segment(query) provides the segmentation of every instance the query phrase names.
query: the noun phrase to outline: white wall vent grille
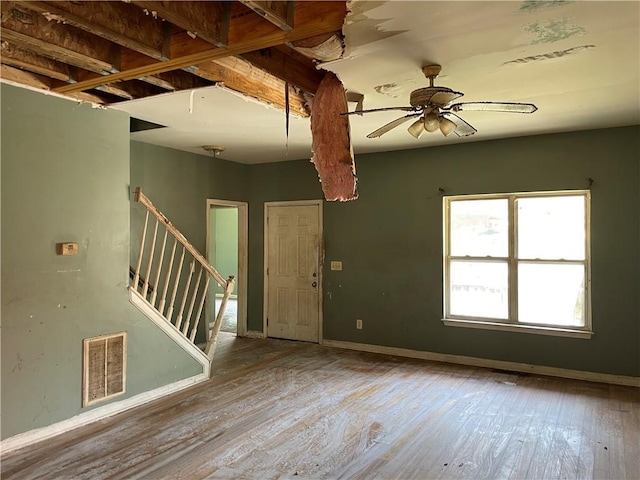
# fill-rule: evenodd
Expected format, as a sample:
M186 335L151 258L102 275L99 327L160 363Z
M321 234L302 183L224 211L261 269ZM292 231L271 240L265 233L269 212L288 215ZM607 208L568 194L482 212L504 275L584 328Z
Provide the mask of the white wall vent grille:
M125 393L126 373L126 331L116 334L84 339L83 352L83 408L99 402Z

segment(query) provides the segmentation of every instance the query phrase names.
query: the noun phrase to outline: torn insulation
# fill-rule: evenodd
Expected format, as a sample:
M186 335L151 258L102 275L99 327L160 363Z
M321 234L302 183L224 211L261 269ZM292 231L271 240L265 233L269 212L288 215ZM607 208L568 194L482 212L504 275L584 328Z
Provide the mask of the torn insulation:
M350 136L350 130L348 117L339 114L348 110L346 94L342 83L334 73L327 72L319 86L312 104L311 115L312 149L313 155L312 160L318 173L326 201L345 201L357 199L357 178L355 172L355 164Z

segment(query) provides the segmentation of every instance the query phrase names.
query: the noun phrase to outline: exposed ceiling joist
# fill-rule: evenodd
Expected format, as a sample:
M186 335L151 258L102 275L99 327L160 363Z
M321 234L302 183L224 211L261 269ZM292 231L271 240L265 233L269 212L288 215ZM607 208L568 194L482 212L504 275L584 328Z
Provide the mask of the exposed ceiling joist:
M17 47L7 41L3 41L1 45L1 52L2 62L5 64L65 82L69 82L76 81L75 72L75 67L69 65Z
M193 73L209 80L222 83L227 87L246 96L250 97L284 110L286 108L285 101L285 82L254 66L245 60L234 57L230 57L211 62L205 62L197 66ZM302 94L289 87L289 107L292 114L303 117L308 117L308 110L305 104L305 100Z
M118 82L111 84L98 85L95 90L111 94L119 99L129 100L137 98L141 98L156 95L160 93L164 93L168 90L162 86L157 86L147 82L140 81L136 80ZM99 75L82 69L77 69L75 75L76 81L80 82L88 79L99 78L103 78ZM52 90L64 84L54 82L52 85Z
M270 47L320 34L332 32L341 29L344 19L346 5L342 2L304 2L298 4L295 11L296 17L296 26L293 30L285 32L270 24L255 15L239 17L231 21L229 32L229 45L225 47L209 49L171 59L165 62L156 62L132 68L127 68L120 72L111 74L105 79L96 79L65 86L55 89L60 93L65 93L90 89L106 82L128 80L200 64L204 62L241 54Z
M294 25L294 18L295 2L291 0L287 1L276 1L240 0L243 4L279 28L286 31L293 29Z
M248 52L240 56L253 64L266 70L281 79L295 85L308 92L314 95L323 77L323 73L317 70L311 61L305 64L288 55L276 48L269 48Z
M29 72L4 64L0 65L0 76L6 80L41 90L50 91L51 89L53 80L51 78ZM89 92L75 92L67 96L78 100L90 102L98 104L108 103L103 97Z
M139 79L158 86L167 90L176 91L200 88L212 85L214 83L182 70L174 70Z
M313 61L295 52L287 44L319 35L332 35L342 27L347 9L344 1L275 2L161 1L35 1L16 0L2 2L2 50L3 78L78 98L77 92L89 92L83 98L100 103L117 102L156 95L160 93L205 87L217 83L223 83L227 88L298 116L308 116L308 107L303 92L314 94L322 77Z
M2 2L1 7L2 16L0 38L35 53L97 73L109 73L119 70L119 48L111 42L102 38L60 23L46 20L42 15L18 6L12 2Z
M181 1L149 1L135 0L131 2L144 10L154 17L158 16L179 27L189 32L192 36L201 38L216 46L223 46L227 44L230 13L230 2L200 1L189 2Z
M112 42L157 59L166 59L168 55L168 38L170 34L170 25L149 15L139 15L139 10L135 6L122 2L91 1L79 2L67 2L59 1L55 2L33 1L14 1L17 6L42 14L49 21L73 26Z

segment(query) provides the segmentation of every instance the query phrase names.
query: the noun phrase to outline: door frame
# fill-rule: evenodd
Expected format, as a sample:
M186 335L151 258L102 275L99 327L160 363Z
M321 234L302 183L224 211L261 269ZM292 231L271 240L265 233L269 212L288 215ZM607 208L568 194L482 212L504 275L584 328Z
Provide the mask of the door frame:
M246 336L247 332L247 294L248 272L248 203L240 201L233 201L217 199L207 199L206 218L206 253L207 261L209 261L210 233L211 228L210 221L210 213L212 208L219 207L236 207L238 211L238 277L236 281L237 311L237 330L236 335L240 337ZM207 307L207 322L209 322L208 314L210 309Z
M318 252L318 339L318 344L323 344L323 304L322 281L323 274L324 252L323 221L323 200L296 200L294 201L280 201L264 202L263 235L263 330L264 338L268 338L267 320L268 312L268 277L267 273L268 263L268 239L269 227L267 219L270 207L318 206L318 233L319 237Z

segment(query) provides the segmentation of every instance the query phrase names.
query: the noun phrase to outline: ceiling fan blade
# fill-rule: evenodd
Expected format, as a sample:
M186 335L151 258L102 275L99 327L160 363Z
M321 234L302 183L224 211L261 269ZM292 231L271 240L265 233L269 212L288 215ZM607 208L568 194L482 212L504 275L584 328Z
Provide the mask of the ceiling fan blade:
M464 137L472 135L477 132L477 130L457 115L451 112L442 112L441 115L444 118L451 121L456 124L456 128L454 131L455 134L460 137Z
M390 111L394 110L405 111L415 111L417 108L406 106L408 107L402 107L387 107L374 109L364 110L356 110L348 112L344 112L340 114L341 116L350 115L359 115L365 113L384 111Z
M396 127L407 121L412 118L422 115L422 112L416 112L418 113L413 113L396 119L381 127L367 135L367 138L374 138L379 137Z
M533 113L538 109L534 104L524 103L500 102L467 102L455 104L446 109L456 112L461 111L489 111L498 112L521 113Z
M463 96L463 93L459 92L451 91L441 91L435 93L431 98L429 102L430 103L435 105L442 106L446 105L455 100Z

